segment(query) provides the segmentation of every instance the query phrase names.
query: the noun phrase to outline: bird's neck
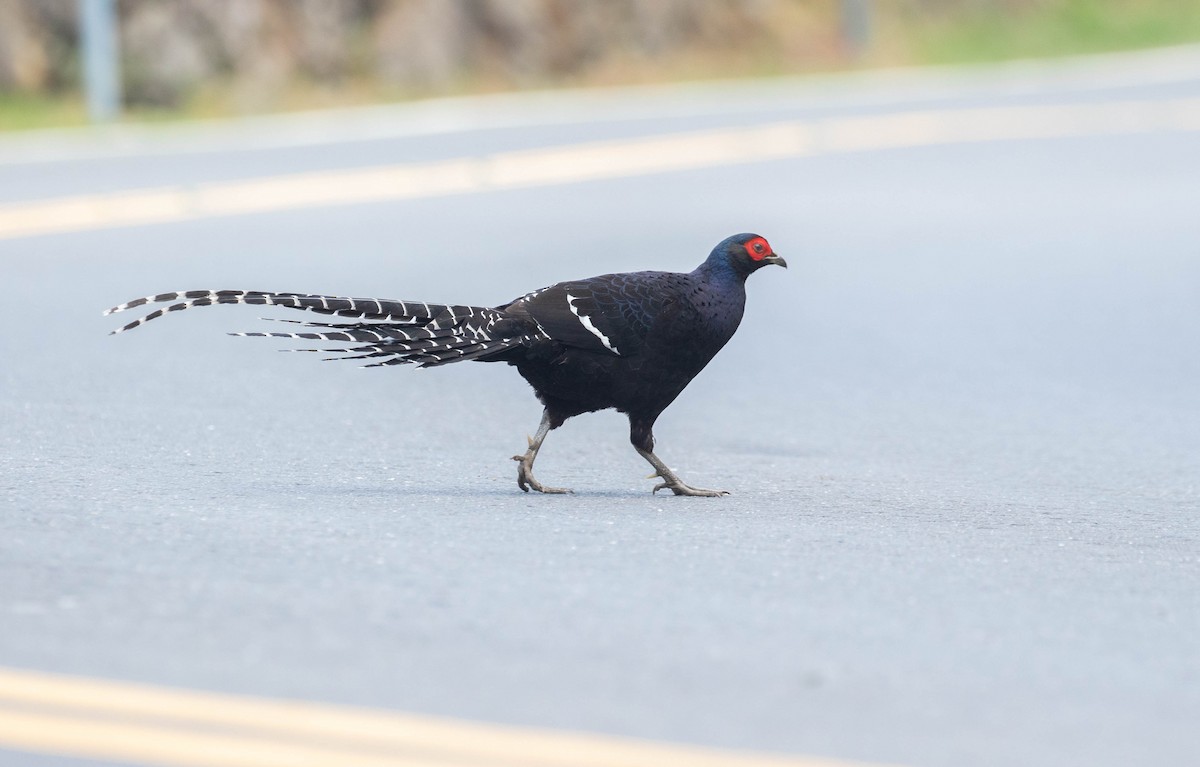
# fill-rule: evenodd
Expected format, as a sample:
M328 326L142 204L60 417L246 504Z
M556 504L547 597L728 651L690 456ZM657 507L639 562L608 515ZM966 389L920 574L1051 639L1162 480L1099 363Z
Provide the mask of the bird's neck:
M704 301L708 307L705 311L709 316L709 320L723 338L721 345L731 336L739 324L744 308L746 296L745 286L746 276L739 273L726 262L712 263L711 258L692 273L697 282L697 294L704 296Z
M743 290L748 274L739 273L733 266L723 259L709 258L696 269L693 274L704 281L717 286L726 286Z

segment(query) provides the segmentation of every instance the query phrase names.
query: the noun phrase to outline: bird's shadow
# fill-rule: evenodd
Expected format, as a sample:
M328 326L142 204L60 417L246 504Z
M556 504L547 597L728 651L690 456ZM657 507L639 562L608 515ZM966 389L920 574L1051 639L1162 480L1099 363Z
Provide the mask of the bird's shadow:
M672 494L664 492L653 494L649 490L585 489L564 494L547 494L535 492L523 492L514 486L511 490L506 487L483 485L454 485L442 483L416 484L380 483L360 483L349 484L319 484L299 486L292 484L274 483L273 487L258 485L257 491L277 492L281 497L295 495L350 499L422 498L432 502L441 499L464 499L498 501L531 501L547 503L568 503L572 500L642 501L674 499Z

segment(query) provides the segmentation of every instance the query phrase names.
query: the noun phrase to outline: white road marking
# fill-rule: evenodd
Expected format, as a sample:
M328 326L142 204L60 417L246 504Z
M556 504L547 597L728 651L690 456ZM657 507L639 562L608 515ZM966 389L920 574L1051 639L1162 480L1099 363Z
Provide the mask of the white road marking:
M499 153L487 156L339 171L308 172L246 180L143 189L0 204L0 239L317 207L360 204L553 185L812 156L951 144L1200 130L1200 97L1160 100L919 110L873 115L778 122L763 125L690 132Z

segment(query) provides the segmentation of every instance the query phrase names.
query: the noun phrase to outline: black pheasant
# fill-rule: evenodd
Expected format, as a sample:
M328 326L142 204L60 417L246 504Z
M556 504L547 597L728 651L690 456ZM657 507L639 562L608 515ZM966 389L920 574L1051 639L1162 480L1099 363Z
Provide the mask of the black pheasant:
M747 233L726 238L693 273L645 272L612 274L551 285L494 308L262 291L200 290L167 293L137 299L105 311L105 315L156 302L174 302L112 332L126 332L169 312L216 304L273 305L356 319L348 323L282 320L312 329L295 332L244 332L231 335L287 338L347 344L341 348L313 350L346 355L334 359L367 359L369 367L411 363L424 367L469 360L507 362L532 386L545 409L538 429L524 454L516 456L519 488L547 493L570 492L542 484L533 477L533 464L546 435L574 415L611 408L629 415L631 444L663 480L653 490L668 489L677 495L716 496L726 492L689 487L654 454L652 428L657 418L735 333L744 312L746 277L769 263L787 267L763 237Z

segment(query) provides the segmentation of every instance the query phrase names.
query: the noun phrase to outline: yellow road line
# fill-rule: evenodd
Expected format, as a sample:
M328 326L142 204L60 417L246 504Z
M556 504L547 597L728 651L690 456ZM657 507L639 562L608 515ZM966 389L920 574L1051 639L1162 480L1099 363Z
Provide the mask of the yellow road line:
M43 714L5 711L0 708L0 746L14 749L93 759L101 759L139 764L187 767L395 767L398 763L410 767L468 767L472 762L428 758L412 753L382 754L356 753L348 749L324 748L310 744L184 730Z
M248 697L0 668L0 748L173 767L546 767L848 767L849 762L715 750L605 736L472 723L356 707Z
M978 142L1200 130L1200 98L1181 98L1172 100L1112 102L930 110L782 122L755 126L690 132L499 153L493 155L335 171L310 172L243 180L56 198L0 205L0 239L223 216L411 199L598 180L819 155Z

